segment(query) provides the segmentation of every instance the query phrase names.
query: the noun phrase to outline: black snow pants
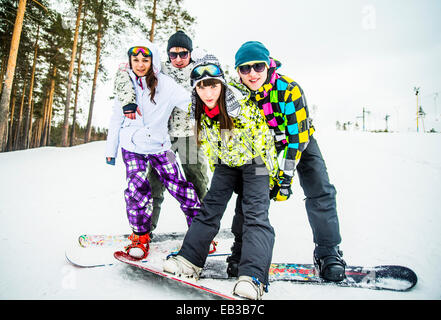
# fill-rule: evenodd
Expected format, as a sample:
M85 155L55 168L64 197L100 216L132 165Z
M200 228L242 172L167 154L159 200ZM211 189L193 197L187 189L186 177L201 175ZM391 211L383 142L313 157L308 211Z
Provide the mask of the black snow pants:
M216 165L209 190L203 200L200 212L193 220L185 238L179 254L197 266L203 267L206 260L211 242L219 231L221 218L222 218L233 192L237 185L242 185L242 194L240 203L242 215L242 253L239 268L239 276L244 275L255 277L263 283L267 285L269 267L271 262L274 243L274 231L268 219L269 199L269 175L265 165L253 163L237 167L230 167L222 164Z
M336 188L330 183L325 163L316 140L312 135L308 145L303 152L299 163L296 170L299 178L300 184L303 189L305 197L305 205L310 225L312 230L314 243L320 246L332 247L338 245L341 241L338 217L336 207ZM240 207L236 206L236 214L233 220L232 227L232 231L235 236L235 242L240 242L243 219Z

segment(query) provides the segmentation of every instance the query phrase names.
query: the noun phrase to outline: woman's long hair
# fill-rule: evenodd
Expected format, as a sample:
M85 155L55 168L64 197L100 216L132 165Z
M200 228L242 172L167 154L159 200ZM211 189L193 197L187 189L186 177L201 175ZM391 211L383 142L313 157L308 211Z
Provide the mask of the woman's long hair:
M221 92L218 100L219 112L218 118L219 124L219 128L221 135L221 137L223 140L225 131L231 131L234 127L233 123L227 112L225 98L225 85L219 80L210 78L210 79L203 80L198 83L196 87L204 87L211 86L219 84L221 85ZM202 116L205 112L203 107L205 103L203 103L196 91L195 119L196 123L196 132L197 142L200 146L200 142L201 120Z
M158 84L158 80L156 76L153 71L153 62L146 75L146 83L150 91L150 99L152 103L156 104L155 100L154 99L156 92L156 88Z

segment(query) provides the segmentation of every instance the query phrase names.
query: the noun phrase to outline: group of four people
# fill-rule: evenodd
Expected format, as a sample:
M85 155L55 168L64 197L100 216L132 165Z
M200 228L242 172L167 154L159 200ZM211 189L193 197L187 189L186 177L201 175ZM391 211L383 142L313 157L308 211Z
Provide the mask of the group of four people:
M306 207L315 245L313 257L320 276L329 281L340 281L344 279L345 263L338 245L341 241L336 206L336 190L329 180L325 163L313 135L314 131L303 91L295 81L277 72L282 63L270 57L269 51L260 41L245 42L235 54L235 66L241 82L227 83L222 67L215 56L207 54L196 59L192 57L192 41L184 32L179 31L170 37L167 48L168 61L161 65L160 55L155 45L145 40L138 41L128 47L129 63L119 67L115 82L116 98L108 133L106 159L113 165L120 145L126 169L128 188L124 191L128 220L133 232L130 237L131 243L124 250L133 257L141 260L148 255L151 231L156 227L165 188L178 200L189 227L179 253L164 262L164 271L179 275L198 277L209 253L212 242L220 227L220 222L233 192L237 194L235 214L232 225L234 240L231 254L228 258L228 275L238 277L233 293L251 299L260 299L267 287L275 234L268 217L270 200L283 201L290 197L293 178L296 171L306 198ZM208 189L207 162L213 173ZM177 152L185 175L180 170L176 157Z

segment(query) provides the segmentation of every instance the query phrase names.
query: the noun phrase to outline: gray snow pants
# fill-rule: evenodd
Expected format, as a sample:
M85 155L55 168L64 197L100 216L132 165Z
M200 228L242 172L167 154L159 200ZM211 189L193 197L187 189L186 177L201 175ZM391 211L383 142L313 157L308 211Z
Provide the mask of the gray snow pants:
M268 274L274 243L274 231L268 219L269 199L269 176L265 165L252 163L237 167L229 167L222 164L216 165L212 180L211 185L202 203L201 210L193 220L185 238L179 254L197 266L203 267L206 260L211 242L218 232L221 219L226 209L227 204L231 197L234 189L238 184L243 186L241 209L243 216L242 241L242 253L239 268L239 276L244 275L255 277L265 284L268 284Z
M325 163L316 140L311 135L308 146L302 153L301 159L296 170L299 178L300 184L303 189L305 197L305 205L310 225L312 229L314 243L320 246L327 246L332 247L338 245L341 241L336 205L336 188L330 183ZM233 220L232 226L232 230L238 243L240 242L243 219L242 213L239 206L236 206L236 214Z

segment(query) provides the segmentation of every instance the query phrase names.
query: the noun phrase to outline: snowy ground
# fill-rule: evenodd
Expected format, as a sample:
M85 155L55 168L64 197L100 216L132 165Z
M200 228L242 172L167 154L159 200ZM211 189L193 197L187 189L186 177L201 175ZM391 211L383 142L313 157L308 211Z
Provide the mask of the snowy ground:
M104 141L70 148L44 148L0 154L0 299L203 299L207 297L171 284L155 277L120 264L109 267L85 269L76 268L65 261L64 251L81 233L125 233L129 231L126 219L122 192L125 187L124 168L120 157L115 167L106 165L104 159ZM396 264L406 265L414 270L419 278L417 286L409 292L399 293L395 292L284 283L272 283L267 299L441 299L441 276L439 269L441 262L441 134L394 133L386 134L343 132L316 132L316 136L326 161L330 177L338 192L338 207L345 260L350 264L365 265ZM270 219L276 231L276 243L272 261L311 262L313 246L311 232L304 207L302 191L296 180L293 198L284 203L271 203ZM167 194L157 232L186 231L185 220L176 201ZM233 211L233 198L223 219L222 227L230 227Z

